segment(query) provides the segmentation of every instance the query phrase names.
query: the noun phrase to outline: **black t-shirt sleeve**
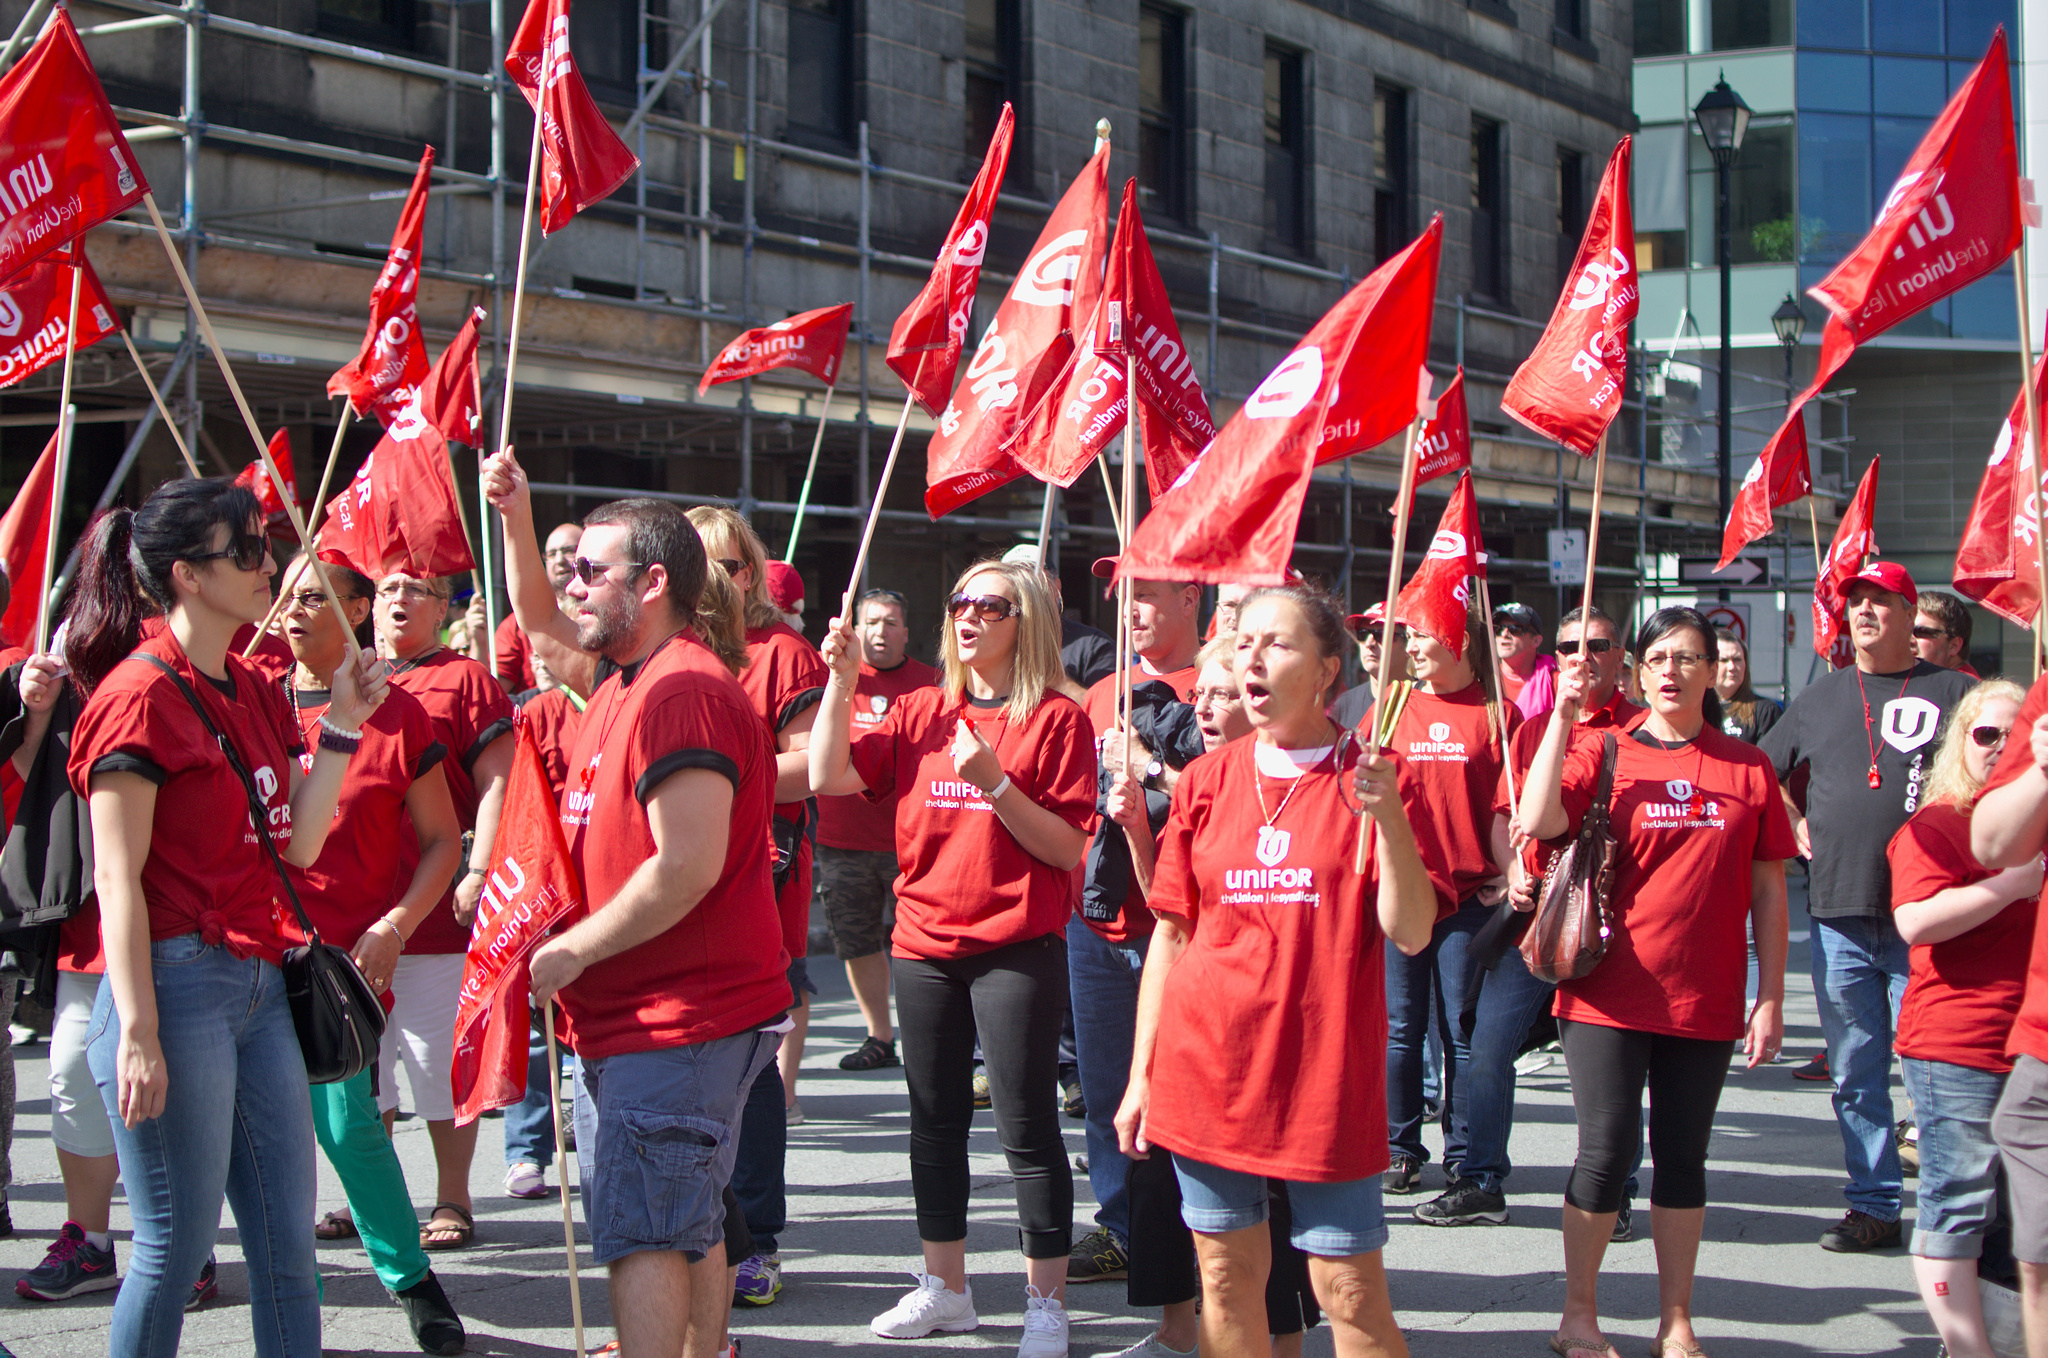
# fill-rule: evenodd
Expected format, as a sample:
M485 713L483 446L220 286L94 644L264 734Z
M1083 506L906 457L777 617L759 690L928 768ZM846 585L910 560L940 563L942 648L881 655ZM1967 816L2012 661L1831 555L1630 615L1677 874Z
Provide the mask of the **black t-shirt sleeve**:
M441 742L437 740L432 742L421 752L414 769L413 776L416 780L440 765L448 755L447 747Z
M1805 712L1818 696L1813 685L1792 700L1791 705L1767 724L1762 722L1759 710L1759 733L1756 744L1771 760L1776 777L1782 782L1788 781L1796 767L1806 757L1800 748L1799 734Z
M1074 638L1062 649L1062 664L1070 678L1084 688L1088 688L1111 674L1115 667L1114 646L1106 636L1093 633L1085 633Z
M1753 734L1750 744L1760 744L1764 738L1776 725L1784 714L1784 710L1777 702L1760 696L1753 705Z
M460 761L465 771L473 772L475 764L484 752L498 739L512 733L514 721L509 717L501 717L482 730Z
M168 781L168 773L161 765L138 754L117 751L102 756L93 762L92 772L125 772L138 774L160 788Z
M740 775L736 763L723 752L707 749L685 749L665 755L653 761L637 781L634 790L636 799L644 806L662 783L675 774L687 769L702 769L714 772L728 779L737 794L740 786Z

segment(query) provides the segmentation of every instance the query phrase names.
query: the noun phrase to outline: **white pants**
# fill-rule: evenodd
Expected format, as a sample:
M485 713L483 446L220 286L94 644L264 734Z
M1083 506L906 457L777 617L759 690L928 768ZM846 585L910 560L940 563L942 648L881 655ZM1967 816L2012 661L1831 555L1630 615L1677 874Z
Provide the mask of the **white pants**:
M58 1150L84 1157L114 1156L116 1148L106 1108L86 1061L86 1043L92 1013L102 976L59 971L50 1048L51 1137Z
M466 958L460 953L400 956L390 983L394 1004L385 1029L378 1058L378 1111L389 1112L399 1108L396 1073L402 1063L407 1073L413 1113L430 1122L453 1121L454 1113L451 1078L454 1025Z

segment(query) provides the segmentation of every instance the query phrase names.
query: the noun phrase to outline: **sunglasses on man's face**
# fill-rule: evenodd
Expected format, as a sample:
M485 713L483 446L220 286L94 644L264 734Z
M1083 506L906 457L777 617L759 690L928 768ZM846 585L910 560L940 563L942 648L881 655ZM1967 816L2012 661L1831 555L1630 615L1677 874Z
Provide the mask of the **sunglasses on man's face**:
M1495 629L1495 636L1529 636L1538 635L1537 629L1515 624L1500 624Z
M1970 733L1971 738L1978 747L1989 749L2003 743L2008 737L2010 728L1989 724L1972 727Z
M1912 636L1917 640L1931 640L1950 636L1952 634L1942 628L1920 625L1916 625L1912 630Z
M1386 632L1385 625L1362 623L1351 630L1356 641L1384 644ZM1398 626L1394 630L1394 639L1398 643L1405 639L1406 628Z
M1586 638L1582 644L1580 640L1560 641L1559 646L1560 653L1576 653L1582 645L1587 653L1593 655L1605 655L1619 644L1612 638Z
M965 620L971 616L983 623L992 623L1022 613L1021 605L1009 599L990 595L978 596L961 593L951 596L948 607L949 616L956 621Z

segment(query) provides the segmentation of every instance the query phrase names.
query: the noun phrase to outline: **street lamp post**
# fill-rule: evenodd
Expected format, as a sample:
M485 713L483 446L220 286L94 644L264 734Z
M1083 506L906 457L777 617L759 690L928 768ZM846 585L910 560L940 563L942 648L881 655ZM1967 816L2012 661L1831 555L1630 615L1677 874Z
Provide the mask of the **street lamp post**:
M1786 401L1788 409L1796 393L1793 387L1795 354L1803 335L1805 320L1803 311L1793 294L1789 293L1770 317L1773 329L1783 349L1787 390Z
M1725 525L1732 509L1732 370L1731 309L1732 304L1731 169L1750 122L1751 110L1723 78L1695 106L1694 117L1717 171L1717 242L1720 283L1720 358L1718 412L1718 461L1720 518Z

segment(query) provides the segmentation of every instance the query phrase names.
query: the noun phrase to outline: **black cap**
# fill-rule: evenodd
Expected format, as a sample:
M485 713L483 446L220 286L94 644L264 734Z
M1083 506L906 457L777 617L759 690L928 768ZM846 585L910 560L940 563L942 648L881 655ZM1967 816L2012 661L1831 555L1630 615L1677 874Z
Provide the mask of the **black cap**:
M1540 618L1530 606L1517 602L1506 602L1495 606L1492 613L1492 620L1496 625L1504 622L1533 631L1538 632L1542 630Z

